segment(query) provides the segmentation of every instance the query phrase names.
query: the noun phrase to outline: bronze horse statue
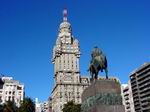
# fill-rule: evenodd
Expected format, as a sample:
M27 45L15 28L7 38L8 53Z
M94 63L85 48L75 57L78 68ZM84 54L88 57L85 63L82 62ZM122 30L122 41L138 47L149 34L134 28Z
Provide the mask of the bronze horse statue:
M98 74L100 70L102 73L104 69L106 75L106 79L108 79L108 74L107 65L107 61L106 57L98 47L94 47L94 48L91 54L92 60L91 59L89 67L88 72L89 70L92 77L92 81L93 80L98 78Z

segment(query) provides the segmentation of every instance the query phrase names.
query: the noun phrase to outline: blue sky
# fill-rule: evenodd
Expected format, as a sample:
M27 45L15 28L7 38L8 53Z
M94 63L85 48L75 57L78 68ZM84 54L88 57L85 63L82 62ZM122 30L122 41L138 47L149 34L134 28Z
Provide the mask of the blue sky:
M150 4L149 0L1 0L0 3L0 73L13 77L21 82L25 84L26 97L27 96L34 98L38 97L42 101L46 100L51 94L51 91L54 85L53 72L53 66L51 62L52 54L52 49L55 43L57 37L59 25L62 21L62 11L65 6L68 10L68 20L71 24L73 29L73 36L79 40L82 54L80 60L80 65L81 75L89 76L89 73L85 70L87 70L90 58L90 53L93 47L97 45L101 48L106 55L108 59L109 74L112 76L118 76L122 83L126 83L128 81L130 72L137 68L142 64L150 61ZM101 75L105 75L102 72Z

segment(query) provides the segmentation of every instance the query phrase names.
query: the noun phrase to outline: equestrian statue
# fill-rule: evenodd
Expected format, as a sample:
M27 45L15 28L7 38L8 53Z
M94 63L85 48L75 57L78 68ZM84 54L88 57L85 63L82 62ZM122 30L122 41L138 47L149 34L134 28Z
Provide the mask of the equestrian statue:
M106 79L108 79L108 74L107 65L107 61L106 56L102 53L101 49L97 48L99 47L94 47L92 51L91 56L92 59L91 59L88 71L90 71L90 75L92 76L92 80L94 80L98 79L98 75L99 71L103 72L104 69L106 75Z

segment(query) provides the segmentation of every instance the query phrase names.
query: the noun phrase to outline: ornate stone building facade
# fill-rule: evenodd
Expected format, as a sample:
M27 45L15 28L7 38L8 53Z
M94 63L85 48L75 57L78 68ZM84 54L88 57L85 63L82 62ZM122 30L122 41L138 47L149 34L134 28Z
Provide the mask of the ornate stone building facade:
M81 95L83 91L89 84L90 83L89 78L85 77L81 77L80 74L79 62L80 54L80 49L78 40L73 38L71 25L67 20L67 12L66 8L63 12L63 22L60 24L59 29L58 38L57 36L56 44L53 49L53 56L52 61L54 65L54 71L55 85L52 91L52 111L55 112L61 112L64 104L72 100L76 103L81 103Z
M7 101L14 101L18 107L20 106L20 102L23 101L24 95L25 94L24 91L24 85L19 82L20 81L15 80L11 77L1 77L0 80L0 104L3 104Z

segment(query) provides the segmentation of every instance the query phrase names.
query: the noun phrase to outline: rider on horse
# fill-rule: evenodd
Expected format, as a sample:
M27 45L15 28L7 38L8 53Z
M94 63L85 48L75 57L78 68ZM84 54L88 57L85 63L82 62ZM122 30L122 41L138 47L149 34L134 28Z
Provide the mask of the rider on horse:
M108 79L107 63L107 61L106 57L98 47L94 47L94 49L93 49L91 54L92 60L91 59L89 69L92 76L92 79L97 79L98 78L98 74L100 70L102 73L104 69L106 74L106 79Z

